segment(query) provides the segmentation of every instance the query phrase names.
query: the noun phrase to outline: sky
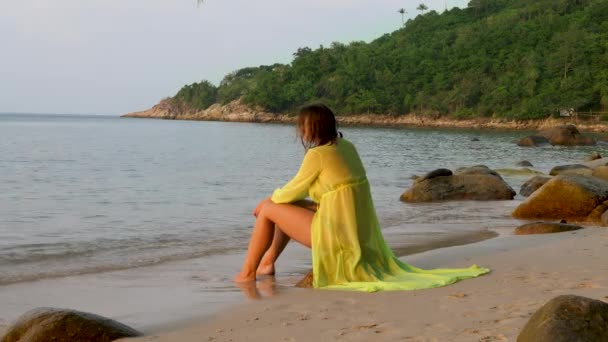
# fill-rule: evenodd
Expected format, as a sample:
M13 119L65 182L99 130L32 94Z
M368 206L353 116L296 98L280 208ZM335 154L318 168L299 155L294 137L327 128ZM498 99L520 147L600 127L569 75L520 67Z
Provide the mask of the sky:
M406 19L421 14L416 8L420 2L439 12L452 7L465 7L469 0L304 0L207 0L199 7L196 0L7 0L0 2L0 112L120 115L149 108L163 98L174 95L183 85L206 79L217 85L224 75L242 67L291 62L293 53L301 46L315 48L335 42L370 41L401 26L401 15L396 11L402 7L407 11Z

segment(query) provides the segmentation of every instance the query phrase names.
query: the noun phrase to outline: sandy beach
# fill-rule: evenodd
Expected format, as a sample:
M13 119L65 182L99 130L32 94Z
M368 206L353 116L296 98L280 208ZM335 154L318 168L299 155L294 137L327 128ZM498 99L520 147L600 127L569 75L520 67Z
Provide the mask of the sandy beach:
M179 329L128 341L322 341L515 341L519 332L534 311L550 299L563 294L574 294L608 301L608 265L605 261L605 252L608 245L608 231L604 228L589 228L573 232L528 236L514 236L509 229L499 229L500 237L468 245L438 249L402 258L408 262L424 268L466 266L474 263L491 268L493 272L479 278L466 280L446 287L416 291L364 293L301 289L290 289L272 297L273 288L271 280L258 282L258 289L249 288L244 290L259 299L227 309L211 317L205 317L198 322Z

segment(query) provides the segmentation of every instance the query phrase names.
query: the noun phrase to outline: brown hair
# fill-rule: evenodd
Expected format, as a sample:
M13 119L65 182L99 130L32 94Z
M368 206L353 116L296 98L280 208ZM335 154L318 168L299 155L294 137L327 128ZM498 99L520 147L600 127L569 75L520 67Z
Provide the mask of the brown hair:
M305 149L328 144L335 144L339 135L341 138L341 133L338 132L336 120L333 112L325 104L312 104L301 108L298 115L297 126L298 135ZM306 131L308 132L308 136L304 136Z

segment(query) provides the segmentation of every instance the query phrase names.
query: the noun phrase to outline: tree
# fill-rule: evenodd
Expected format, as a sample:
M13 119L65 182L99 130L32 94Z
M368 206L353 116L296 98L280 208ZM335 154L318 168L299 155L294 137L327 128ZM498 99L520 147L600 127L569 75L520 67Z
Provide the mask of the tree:
M400 12L402 19L402 26L404 26L405 25L404 20L404 14L408 13L407 12L404 8L400 8L398 11L399 14Z
M428 8L424 3L420 3L416 9L422 12L423 15L424 13Z

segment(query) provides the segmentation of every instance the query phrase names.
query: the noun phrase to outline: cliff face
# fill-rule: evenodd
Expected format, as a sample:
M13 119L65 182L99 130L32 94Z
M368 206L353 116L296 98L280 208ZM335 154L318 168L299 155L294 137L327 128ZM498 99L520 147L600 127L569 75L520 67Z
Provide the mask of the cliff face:
M152 118L174 120L189 120L212 121L251 122L292 122L296 119L284 114L276 114L255 110L247 106L242 104L239 100L231 102L225 105L215 104L204 110L196 110L186 109L181 106L173 104L169 99L164 99L150 109L144 111L129 113L122 117L145 118Z

